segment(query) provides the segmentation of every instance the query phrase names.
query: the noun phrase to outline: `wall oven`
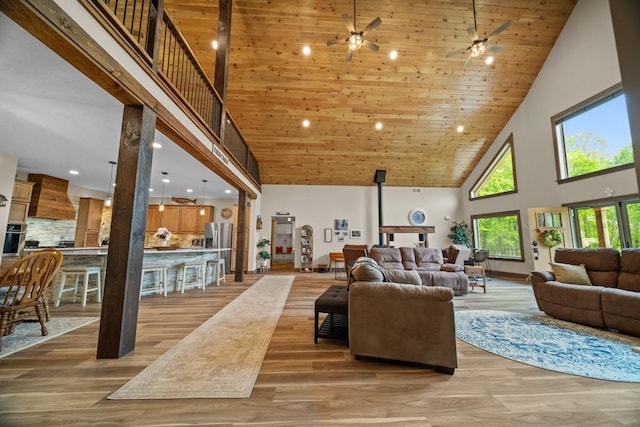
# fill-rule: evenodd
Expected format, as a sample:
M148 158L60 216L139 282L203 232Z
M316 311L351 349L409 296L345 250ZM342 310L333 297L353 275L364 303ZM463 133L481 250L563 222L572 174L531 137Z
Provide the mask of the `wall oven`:
M24 249L27 225L25 224L11 224L11 223L7 225L7 229L5 239L3 250L3 254L15 256L22 256L23 251Z

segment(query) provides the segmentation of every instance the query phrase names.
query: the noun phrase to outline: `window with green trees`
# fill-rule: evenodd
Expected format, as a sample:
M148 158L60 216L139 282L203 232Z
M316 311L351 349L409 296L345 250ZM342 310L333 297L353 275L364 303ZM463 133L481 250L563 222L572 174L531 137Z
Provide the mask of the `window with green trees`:
M559 175L560 180L586 176L604 171L611 171L633 166L633 156L631 135L625 99L621 86L617 85L568 110L553 117L555 142Z
M515 173L513 150L513 135L511 134L475 184L471 188L469 198L473 199L491 196L513 193L517 191L517 183Z
M516 260L523 260L522 235L520 217L519 211L510 211L506 212L494 213L471 216L474 235L474 245L478 248L488 250L491 258L496 258Z
M571 206L571 214L577 247L591 248L604 247L610 247L620 249L627 247L640 247L640 202L636 199L626 200L593 202L582 205Z

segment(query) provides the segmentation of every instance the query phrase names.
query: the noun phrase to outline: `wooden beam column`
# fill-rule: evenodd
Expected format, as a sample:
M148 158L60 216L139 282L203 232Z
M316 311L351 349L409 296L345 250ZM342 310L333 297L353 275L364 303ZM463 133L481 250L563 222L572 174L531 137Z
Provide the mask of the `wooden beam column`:
M625 95L631 133L637 184L640 191L640 55L638 55L638 40L640 40L640 26L638 22L640 15L640 2L625 0L609 0L610 7L623 88Z
M226 115L227 83L231 30L232 4L232 0L219 0L218 35L217 33L218 48L216 52L216 56L214 78L214 87L222 99L222 108L220 120L220 141L223 146L225 145Z
M243 282L244 278L245 262L245 248L248 242L246 242L246 235L247 223L246 219L247 205L247 193L243 190L239 190L238 201L238 212L236 236L236 250L235 271L234 282Z
M143 106L129 106L124 107L123 120L120 141L109 246L97 353L97 358L119 358L134 349L138 314L141 273L143 261L145 232L153 151L152 145L156 124L156 115L150 108Z

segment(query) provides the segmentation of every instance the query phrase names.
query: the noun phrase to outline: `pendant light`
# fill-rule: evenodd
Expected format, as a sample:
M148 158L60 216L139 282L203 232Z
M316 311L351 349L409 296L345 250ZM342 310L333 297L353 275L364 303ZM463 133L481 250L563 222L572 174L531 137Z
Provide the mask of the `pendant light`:
M202 181L203 183L202 203L203 204L204 204L205 196L205 187L207 182L208 181L203 179ZM200 210L200 216L204 216L205 214L205 208L203 205Z
M111 207L113 202L112 197L112 190L113 186L112 183L113 177L114 167L117 163L114 161L109 161L110 165L111 165L111 169L108 187L108 197L105 199L104 206L109 207Z
M162 180L161 202L158 209L161 212L163 212L165 207L164 204L164 193L165 183L170 181L168 179L166 176L169 174L166 172L162 172L163 177Z

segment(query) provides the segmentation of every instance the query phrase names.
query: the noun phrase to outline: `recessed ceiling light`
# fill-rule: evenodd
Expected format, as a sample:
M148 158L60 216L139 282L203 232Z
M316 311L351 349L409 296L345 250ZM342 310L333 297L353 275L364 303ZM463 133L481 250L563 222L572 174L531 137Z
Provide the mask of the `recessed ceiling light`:
M303 54L306 56L310 55L311 51L311 49L310 47L305 45L302 50Z
M225 191L226 194L230 194L231 192L232 191L228 189L226 190Z
M383 124L381 122L377 122L375 125L376 130L381 130L383 128Z
M464 127L463 125L459 125L456 130L457 130L458 133L460 133L464 131Z
M494 61L494 57L492 56L488 56L485 60L485 64L489 65L493 63Z
M170 181L168 178L164 178L163 177L162 182L167 183L171 182Z
M395 60L398 56L398 52L394 50L392 50L389 55L389 56L391 60Z
M310 121L305 119L304 121L303 119L302 125L305 127L309 127L310 125Z
M80 173L76 170L70 170L69 173L73 175L77 175Z
M212 48L215 50L219 49L218 48L218 44L217 40L213 40L212 43Z
M153 188L149 188L149 192L153 192L154 191Z
M153 148L162 148L162 144L161 144L157 142L153 142L152 145Z
M186 191L188 193L192 193L193 191L193 189L189 188L187 188Z

